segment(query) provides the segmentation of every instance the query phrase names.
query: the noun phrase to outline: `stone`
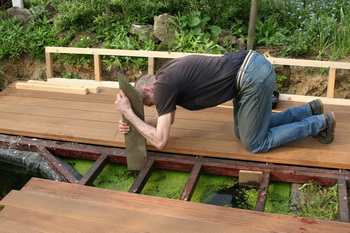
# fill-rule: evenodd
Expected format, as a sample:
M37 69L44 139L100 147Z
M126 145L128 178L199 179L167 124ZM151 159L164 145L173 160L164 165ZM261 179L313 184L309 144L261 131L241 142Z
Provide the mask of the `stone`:
M239 38L238 40L237 38L237 42L235 48L238 50L245 50L246 49L246 45L244 39L243 38Z
M158 16L156 16L154 18L154 35L162 42L166 44L167 44L172 41L175 37L175 25L172 24L168 19L170 18L175 21L176 19L175 17L166 13Z
M29 22L33 22L33 15L30 11L30 10L23 8L16 7L12 7L8 9L7 10L8 15L12 18L16 18L24 27L26 27L31 23Z
M153 40L156 42L159 40L153 35L153 26L148 24L149 25L142 25L132 24L132 25L130 29L131 34L138 36L139 40L141 40L141 41L146 39L151 35Z

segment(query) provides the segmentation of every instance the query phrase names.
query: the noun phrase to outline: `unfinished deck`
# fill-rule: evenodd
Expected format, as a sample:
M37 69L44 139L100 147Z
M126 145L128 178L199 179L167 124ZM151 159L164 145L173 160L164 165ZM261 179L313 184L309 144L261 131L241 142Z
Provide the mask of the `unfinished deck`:
M281 215L209 205L170 199L127 193L79 185L32 178L20 191L13 190L0 202L0 206L4 208L0 211L0 232L204 232L297 232L349 232L349 224L346 223Z
M16 89L15 84L13 84L0 93L0 134L6 134L83 143L106 146L119 147L124 147L124 136L118 132L118 121L122 117L114 108L115 96L119 89L101 87L99 93L90 93L86 95ZM350 106L325 104L325 111L334 111L337 119L336 137L333 143L326 145L321 144L315 139L311 137L300 142L290 144L274 149L267 153L252 154L245 150L238 139L233 134L233 112L231 102L223 105L200 111L190 111L180 108L176 112L176 118L171 130L169 145L162 151L172 153L250 161L254 161L283 164L343 169L350 169ZM280 101L278 107L282 110L286 108L303 104L302 102L288 101ZM145 107L145 117L151 117L156 113L155 108L151 107ZM148 150L156 151L155 147L149 145Z

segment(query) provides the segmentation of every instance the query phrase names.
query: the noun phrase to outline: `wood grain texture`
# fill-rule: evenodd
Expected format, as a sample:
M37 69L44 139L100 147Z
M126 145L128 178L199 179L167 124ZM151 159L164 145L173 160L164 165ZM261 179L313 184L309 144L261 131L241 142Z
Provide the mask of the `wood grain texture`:
M0 93L0 133L67 141L117 147L125 147L124 135L119 134L118 123L122 116L114 109L114 102L119 89L100 87L100 92L96 94L81 95L25 90L18 90L12 85ZM291 143L264 153L252 154L245 150L233 132L233 108L215 107L199 111L190 111L177 107L175 122L172 126L168 145L164 148L164 152L253 161L342 169L350 169L350 106L331 104L325 104L325 112L335 111L337 121L336 136L334 141L327 145L321 144L315 139L311 137L299 142ZM299 101L290 101L286 100L280 101L278 108L282 110L304 104ZM155 107L144 107L145 118L154 116L156 112ZM148 145L147 150L158 151L155 147ZM228 102L222 105L232 107L232 102Z
M28 232L160 232L271 232L348 232L349 223L305 218L223 207L163 198L110 190L33 178L19 191L11 191L0 203L4 208L0 213L0 232L8 226L19 229L28 229Z
M147 147L145 138L139 133L134 125L123 115L123 121L129 125L130 129L128 133L124 135L126 149L128 170L130 171L137 172L141 171L147 161ZM125 95L127 96L130 101L132 109L137 116L142 120L144 120L144 108L143 104L142 97L138 91L132 86L130 84L124 77L120 75L119 80L120 89L124 91Z

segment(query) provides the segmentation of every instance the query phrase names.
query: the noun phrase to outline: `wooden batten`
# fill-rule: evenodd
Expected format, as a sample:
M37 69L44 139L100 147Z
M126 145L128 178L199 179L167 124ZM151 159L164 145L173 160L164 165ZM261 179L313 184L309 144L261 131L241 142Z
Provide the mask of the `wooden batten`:
M38 85L36 84L42 85L46 85L51 87L52 86L69 87L75 87L86 88L88 91L88 93L98 93L99 91L99 86L93 85L87 85L76 83L68 83L70 82L64 83L65 82L60 83L48 82L44 81L32 80L28 80L27 83L33 84Z
M79 87L57 86L59 85L38 84L29 83L25 82L23 83L19 82L15 85L17 89L24 89L29 90L44 91L57 92L64 93L77 94L81 94L86 95L88 92L87 88Z

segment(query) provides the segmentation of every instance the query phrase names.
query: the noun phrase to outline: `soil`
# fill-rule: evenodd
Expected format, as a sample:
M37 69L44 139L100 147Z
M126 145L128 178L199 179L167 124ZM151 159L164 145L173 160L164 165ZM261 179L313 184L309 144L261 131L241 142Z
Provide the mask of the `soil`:
M282 93L315 96L326 96L328 76L328 69L307 67L291 67L290 72L290 79L283 83L283 87L278 90ZM6 63L0 64L0 91L6 88L8 85L17 80L46 80L46 69L45 62L40 62L25 56L19 59L7 61ZM335 93L335 98L339 98L350 99L350 70L337 70ZM70 73L76 74L82 79L94 79L93 74L93 70L90 68L84 68L78 69L74 67L65 65L54 65L54 77L63 77L65 74ZM129 67L125 67L123 72L128 80L132 82L137 80L140 76L144 75L148 71L142 71ZM107 71L106 67L102 67L102 80L117 81L114 71ZM275 51L267 49L256 49L260 53L269 53L272 57ZM275 68L277 76L282 76L284 72L281 66L276 66ZM341 60L346 62L350 62L350 58ZM305 60L309 58L301 58ZM159 63L163 63L161 60Z

